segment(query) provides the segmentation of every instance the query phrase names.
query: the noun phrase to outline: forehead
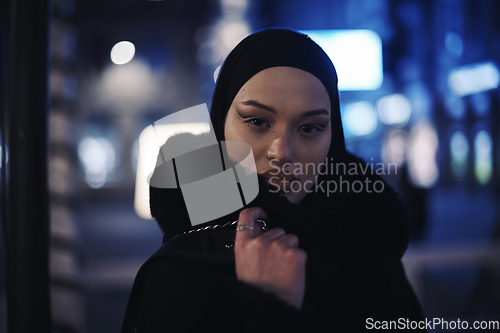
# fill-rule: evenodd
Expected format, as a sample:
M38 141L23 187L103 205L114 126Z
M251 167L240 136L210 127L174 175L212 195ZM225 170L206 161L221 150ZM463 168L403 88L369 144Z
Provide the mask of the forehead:
M294 67L280 66L265 69L257 73L244 84L236 96L235 101L242 101L246 99L256 99L260 102L269 104L274 107L287 106L293 106L311 108L325 108L330 110L330 99L326 89L321 81L314 75L306 71Z

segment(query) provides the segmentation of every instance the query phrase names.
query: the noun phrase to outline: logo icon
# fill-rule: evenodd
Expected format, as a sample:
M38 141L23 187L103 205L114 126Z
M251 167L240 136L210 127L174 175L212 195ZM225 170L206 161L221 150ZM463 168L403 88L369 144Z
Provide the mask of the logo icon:
M240 209L257 197L259 191L256 167L252 149L247 143L232 141L217 141L209 117L208 109L206 104L201 104L171 114L157 121L144 130L139 139L139 157L138 174L147 175L147 179L138 179L138 182L148 182L150 186L158 188L180 188L183 196L192 225L198 225L226 215Z

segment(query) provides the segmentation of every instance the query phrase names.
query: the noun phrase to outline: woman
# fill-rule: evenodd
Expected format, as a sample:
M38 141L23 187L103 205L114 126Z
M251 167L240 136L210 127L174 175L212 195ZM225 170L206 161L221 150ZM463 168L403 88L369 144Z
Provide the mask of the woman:
M218 140L243 141L252 147L259 176L260 194L244 209L208 223L213 228L201 231L202 225L192 228L180 191L151 188L151 211L164 233L164 245L143 266L137 275L121 332L187 332L219 328L245 332L358 331L377 327L388 321L424 320L419 303L406 279L400 260L408 245L409 229L406 211L397 194L361 160L346 151L340 115L336 72L330 60L321 48L305 35L289 29L265 29L252 34L241 42L226 59L218 77L211 110L211 120ZM266 221L267 232L260 220Z

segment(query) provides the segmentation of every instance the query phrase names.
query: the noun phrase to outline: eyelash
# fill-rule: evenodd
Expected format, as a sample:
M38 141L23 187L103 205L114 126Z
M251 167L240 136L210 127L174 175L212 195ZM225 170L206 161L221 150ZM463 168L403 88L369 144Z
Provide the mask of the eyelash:
M244 123L248 124L252 126L258 127L262 127L263 126L259 126L254 123L254 121L261 121L269 125L264 119L256 117L254 117L244 121Z
M254 117L244 121L244 123L249 124L249 126L254 126L258 128L262 127L263 126L259 126L254 123L256 121L261 121L269 125L264 119L256 117ZM303 133L308 134L312 134L321 132L325 129L321 127L316 125L306 124L304 125L302 125L298 128L302 128L308 126L312 127L312 128L317 131L313 133L309 132L310 133L305 132Z

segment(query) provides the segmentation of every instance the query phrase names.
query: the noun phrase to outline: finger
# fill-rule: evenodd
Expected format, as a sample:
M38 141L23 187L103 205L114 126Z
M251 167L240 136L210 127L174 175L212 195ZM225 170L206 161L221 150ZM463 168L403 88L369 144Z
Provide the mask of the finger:
M265 233L259 236L262 240L265 243L269 243L276 240L281 237L287 234L286 233L282 228L274 228L272 229L271 229Z
M240 244L245 242L256 237L258 235L253 231L260 227L255 221L256 219L261 218L267 218L267 214L259 207L253 207L245 209L240 212L237 227L237 229L240 224L244 226L250 227L250 228L246 228L237 231L235 241ZM251 228L255 229L254 230L250 229Z
M256 222L256 229L255 227L254 231L257 237L258 236L264 233L267 228L264 230L263 228L265 224L265 221L262 219L257 219ZM264 225L258 222L259 220L264 222Z
M307 262L308 256L306 252L302 249L298 248L296 249L300 262L304 264Z
M283 245L284 247L291 248L298 248L299 242L299 240L297 236L293 234L285 234L277 239L277 241Z

